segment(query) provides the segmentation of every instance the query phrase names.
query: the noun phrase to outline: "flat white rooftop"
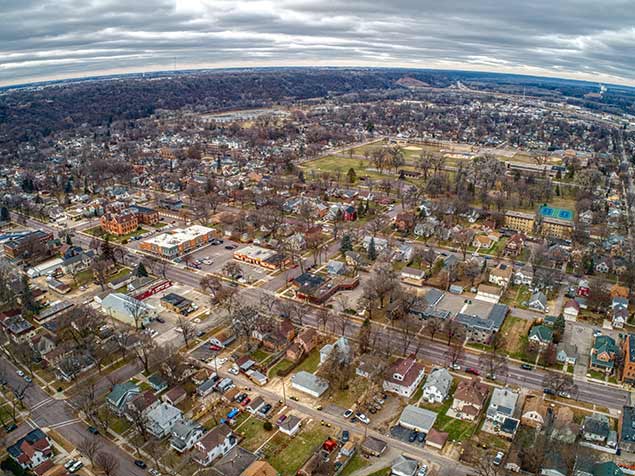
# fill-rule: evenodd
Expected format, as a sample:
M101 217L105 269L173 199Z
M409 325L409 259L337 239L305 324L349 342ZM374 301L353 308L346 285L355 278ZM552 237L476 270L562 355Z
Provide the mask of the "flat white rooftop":
M150 238L144 241L159 247L167 248L179 245L186 242L197 239L214 231L215 229L199 225L193 225L186 228L177 228Z

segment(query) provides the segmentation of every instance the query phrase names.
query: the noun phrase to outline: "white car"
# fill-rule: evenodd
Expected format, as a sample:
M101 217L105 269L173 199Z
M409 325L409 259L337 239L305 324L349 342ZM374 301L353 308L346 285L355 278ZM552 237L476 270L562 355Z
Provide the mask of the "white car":
M155 337L159 335L159 332L155 329L151 329L150 332L150 336L154 338Z
M493 460L493 464L496 465L500 465L502 462L504 455L504 453L499 451L500 452L497 452Z
M427 474L428 468L426 464L422 464L419 469L417 473L417 476L426 476Z
M16 373L19 377L24 377L25 374L24 373L22 370L17 370Z
M461 366L457 364L452 364L451 367L453 370L457 371L461 370Z
M233 375L238 375L239 373L239 369L235 367L233 367L229 369L228 372Z
M72 466L68 468L66 468L69 472L70 473L74 473L76 472L83 467L83 463L82 462L78 460Z
M351 409L347 409L343 414L344 417L347 418L351 417L353 413L353 410Z
M222 365L226 363L228 359L225 357L220 357L222 358L217 358L216 360L218 364L218 365Z
M368 417L364 414L360 412L358 412L354 415L356 416L358 420L367 425L371 422L370 421Z

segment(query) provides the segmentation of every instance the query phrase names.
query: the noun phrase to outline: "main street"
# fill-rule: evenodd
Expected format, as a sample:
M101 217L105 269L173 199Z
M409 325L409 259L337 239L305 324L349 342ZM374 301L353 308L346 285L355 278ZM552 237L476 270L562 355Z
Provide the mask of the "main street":
M629 404L629 393L622 389L583 380L575 380L578 387L577 399L582 402L586 402L616 410L621 410L624 404ZM544 375L544 371L537 369L530 371L521 368L517 363L510 361L508 367L507 383L517 385L536 390L543 390L542 382ZM446 365L447 346L440 342L434 341L418 336L422 340L421 344L412 343L408 351L418 350L418 355L428 361L442 365ZM165 278L191 287L197 288L204 273L200 271L187 269L184 265L166 262L165 271ZM395 349L403 349L403 338L398 330L374 323L375 328L382 338L390 342ZM241 295L254 303L258 303L263 293L276 296L273 290L253 287L239 288ZM470 367L479 368L479 354L466 348L462 363L462 367ZM361 321L352 317L346 331L346 336L355 338L358 333ZM35 228L39 228L54 232L60 232L59 228L28 218L26 224ZM302 324L318 328L319 324L316 311L312 310L305 315ZM134 265L143 258L144 254L139 252L134 253L125 247L127 264ZM93 238L77 232L73 239L83 246L88 246Z

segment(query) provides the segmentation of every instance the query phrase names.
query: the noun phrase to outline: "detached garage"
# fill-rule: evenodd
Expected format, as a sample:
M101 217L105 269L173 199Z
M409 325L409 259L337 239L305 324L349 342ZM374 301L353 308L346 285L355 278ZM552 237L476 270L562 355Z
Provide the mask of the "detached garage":
M329 382L306 371L300 371L291 377L292 388L312 396L316 398L321 396L329 388Z
M427 434L433 426L436 420L437 414L431 411L411 405L407 405L403 410L398 422L400 426L410 430L415 430Z

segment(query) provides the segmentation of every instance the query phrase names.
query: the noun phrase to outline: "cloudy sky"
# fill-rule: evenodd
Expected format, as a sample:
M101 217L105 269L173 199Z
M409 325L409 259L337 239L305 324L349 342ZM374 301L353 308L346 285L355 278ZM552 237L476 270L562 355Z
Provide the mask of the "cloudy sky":
M0 84L114 73L164 70L178 68L309 65L360 66L391 66L498 71L565 77L635 85L635 9L632 0L387 0L380 1L320 0L0 0Z

